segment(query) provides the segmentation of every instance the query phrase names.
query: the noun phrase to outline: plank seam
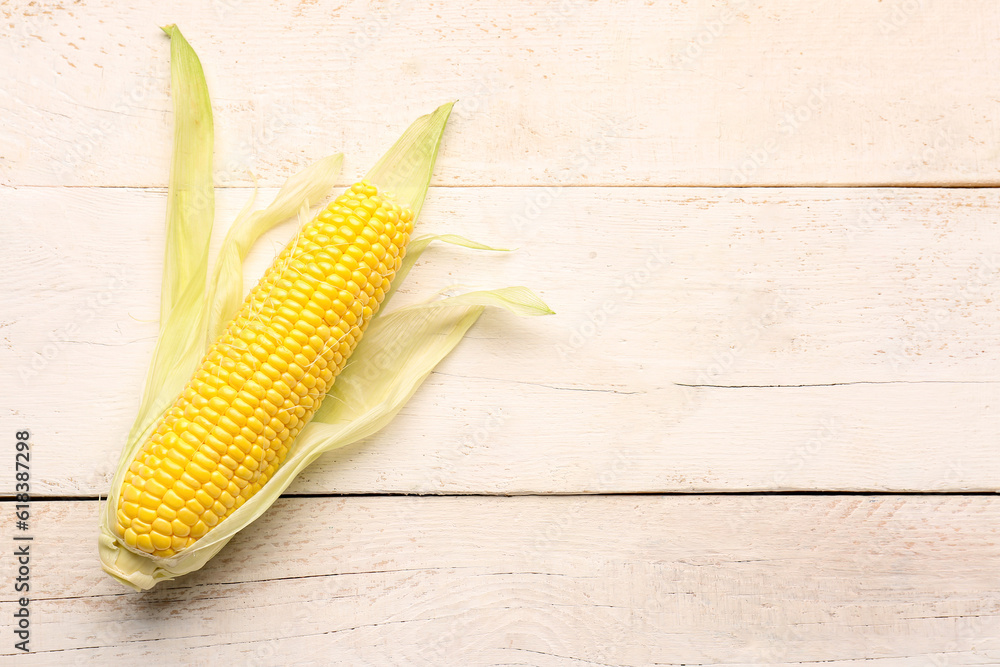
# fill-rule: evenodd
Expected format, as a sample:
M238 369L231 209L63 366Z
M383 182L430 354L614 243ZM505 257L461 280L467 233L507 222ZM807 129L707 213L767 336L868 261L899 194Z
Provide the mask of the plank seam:
M675 497L704 496L759 496L763 497L778 496L903 496L907 497L930 496L936 497L949 496L994 496L1000 494L1000 489L959 491L951 490L936 491L878 490L837 490L713 491L645 491L541 493L536 492L498 493L473 492L467 493L410 493L398 492L376 493L318 493L284 494L279 497L284 499L385 498L505 498L538 497L587 498L631 496L652 496ZM84 502L105 501L105 496L56 496L32 495L32 502ZM0 494L0 502L14 502L14 496Z
M715 190L738 189L743 190L764 189L961 189L1000 189L1000 181L979 183L945 182L909 183L881 182L867 183L841 183L753 184L735 185L729 184L665 183L632 183L521 183L499 184L494 183L474 184L431 184L430 188L439 189L520 188L525 189L568 188L617 188L678 189L710 189ZM67 184L63 185L23 183L1 183L0 187L13 189L24 188L75 189L123 189L130 190L167 191L167 185L113 185ZM241 190L254 189L252 183L237 185L215 184L215 190ZM336 183L333 188L347 188L353 183ZM264 185L260 188L279 188L280 184Z

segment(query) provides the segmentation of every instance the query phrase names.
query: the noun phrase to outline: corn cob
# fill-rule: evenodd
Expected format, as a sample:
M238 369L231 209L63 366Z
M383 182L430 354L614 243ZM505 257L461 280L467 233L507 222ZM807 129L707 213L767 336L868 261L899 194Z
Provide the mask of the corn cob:
M377 311L402 260L413 225L413 212L396 204L366 180L353 185L299 232L248 296L234 320L209 349L198 370L131 461L116 507L116 534L130 549L157 557L170 557L194 543L260 490L281 465L295 437L310 419L360 340L373 314Z

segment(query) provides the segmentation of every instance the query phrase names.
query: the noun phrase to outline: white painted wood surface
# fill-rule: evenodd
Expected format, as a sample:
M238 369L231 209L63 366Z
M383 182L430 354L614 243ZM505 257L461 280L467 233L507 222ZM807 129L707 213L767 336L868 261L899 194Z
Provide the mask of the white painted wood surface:
M996 314L1000 268L999 191L988 189L808 189L564 188L535 220L520 227L510 214L538 196L538 189L434 188L420 227L427 232L451 231L520 250L505 256L442 247L430 252L404 286L400 299L414 300L459 280L473 287L529 283L559 312L556 317L521 320L502 313L488 313L388 430L340 455L323 458L296 483L295 492L573 493L775 489L980 490L1000 489L1000 383L1000 321ZM60 495L104 494L137 403L157 328L164 192L115 188L31 188L7 189L2 196L13 223L4 240L11 266L4 328L2 402L34 429L39 443L40 491ZM285 226L260 245L247 274L257 277L292 230ZM247 191L228 189L219 198L220 229L243 206Z
M0 7L0 109L4 122L0 179L9 184L165 186L171 133L167 42L156 26L177 22L205 62L217 120L219 181L248 184L251 169L267 184L278 185L291 165L344 149L350 169L363 174L412 118L450 99L461 99L434 178L437 184L471 185L632 184L638 185L841 184L996 184L1000 175L1000 93L999 5L992 0L902 0L666 2L566 0L548 3L463 2L211 0L156 4L102 0L62 4L19 0Z
M1000 500L993 497L793 497L602 496L594 497L284 499L200 572L145 594L129 593L101 572L93 555L94 502L38 503L34 601L36 654L17 662L25 665L133 663L275 665L525 665L559 667L594 665L889 665L903 667L992 665L1000 659ZM11 594L3 589L0 600L8 610ZM0 656L12 653L8 642L0 642Z
M0 424L8 433L30 427L34 442L33 655L12 657L8 615L0 623L0 662L46 665L115 664L573 665L999 665L997 498L961 492L1000 490L998 304L1000 188L1000 170L1000 5L986 0L609 2L507 3L217 0L156 5L105 0L54 3L17 1L0 4L0 179ZM143 595L128 593L100 572L94 548L97 510L135 409L155 335L171 130L167 41L156 25L177 22L204 62L216 117L217 243L257 177L265 200L290 172L334 151L347 152L343 181L360 176L416 115L458 97L420 226L520 249L503 257L441 247L429 253L398 296L405 303L450 285L529 284L559 313L527 321L489 312L388 429L348 451L322 459L296 482L287 498L201 572ZM12 469L0 464L0 538L10 545ZM252 281L291 232L286 225L261 242L247 268ZM655 495L664 492L778 492L903 491L905 495ZM0 575L0 606L12 608L8 575Z

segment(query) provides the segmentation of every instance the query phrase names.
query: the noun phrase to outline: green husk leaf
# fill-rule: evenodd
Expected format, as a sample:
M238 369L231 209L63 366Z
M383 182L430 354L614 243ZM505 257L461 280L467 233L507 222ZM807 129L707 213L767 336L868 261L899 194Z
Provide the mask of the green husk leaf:
M441 106L432 113L417 119L364 178L378 187L380 191L392 195L397 203L412 210L415 220L419 216L426 194L444 130L454 103L450 102Z
M397 271L389 291L385 296L381 310L373 317L377 318L386 312L385 308L398 288L403 282L419 258L432 242L439 241L472 249L500 252L505 252L509 250L502 248L495 248L473 241L461 236L452 234L445 234L441 235L430 235L411 240L399 270Z
M217 260L214 276L210 289L207 335L209 343L219 336L240 308L243 298L243 263L250 249L260 236L278 224L295 215L302 202L319 202L324 200L334 186L343 162L343 153L325 157L287 180L272 203L264 209L251 213L252 200L237 218L228 232Z
M487 306L503 308L519 316L538 316L556 314L532 290L523 286L514 286L499 289L470 292L427 304L431 306L439 304L446 307L467 306ZM426 304L417 304L423 306Z
M176 26L172 25L162 28L171 40L171 85L175 125L172 164L168 190L166 255L161 294L161 335L169 319L169 315L184 299L183 295L191 282L204 288L208 264L208 240L211 235L214 213L214 195L212 175L214 132L211 104L200 60Z
M175 25L162 28L171 40L171 86L175 119L173 152L168 190L166 248L161 294L160 334L148 374L142 403L132 430L132 436L141 431L161 413L190 377L190 372L203 352L200 337L190 335L203 331L202 304L204 300L208 260L208 248L214 220L214 193L212 180L213 128L211 104L200 60Z
M364 437L385 425L436 365L456 344L487 306L501 307L519 316L552 314L551 310L528 288L515 287L469 293L401 308L378 319L373 319L361 343L328 394L327 399L313 417L313 421L331 424L351 424L353 428L366 428L361 424L353 423L372 412L372 406L397 405L390 415L373 430L355 438ZM400 403L394 404L400 394L406 396ZM337 444L341 447L355 440ZM412 387L407 378L415 381ZM465 325L467 317L473 318ZM382 415L375 415L377 422Z

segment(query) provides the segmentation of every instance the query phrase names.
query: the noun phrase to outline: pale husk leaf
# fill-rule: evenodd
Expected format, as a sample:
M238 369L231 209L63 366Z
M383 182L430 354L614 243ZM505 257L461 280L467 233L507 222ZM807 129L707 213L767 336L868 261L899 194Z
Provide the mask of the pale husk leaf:
M176 26L163 27L171 42L171 86L175 118L173 151L167 201L166 248L161 293L160 334L148 374L142 402L131 435L135 435L167 407L167 402L180 391L203 350L199 334L204 328L201 311L205 296L209 244L214 218L214 192L212 183L213 124L211 107L204 75L199 59Z
M400 205L411 209L415 220L419 216L426 194L444 130L454 103L443 104L430 114L418 118L365 176L365 180L377 186L380 191L390 196Z
M284 463L262 489L195 544L171 558L156 558L130 550L113 534L115 503L106 502L98 545L104 569L121 582L142 591L158 583L200 569L238 532L260 516L280 495L297 475L322 453L346 446L379 430L389 422L436 366L457 344L487 306L500 306L518 314L545 314L552 311L525 287L472 293L408 307L386 314L383 310L372 319L365 336L314 417L292 445ZM310 194L328 180L330 163L307 181L312 185L291 188L295 192L256 218L244 212L221 257L212 299L181 301L187 315L195 312L212 321L216 331L230 310L234 312L232 295L241 293L241 265L247 249L263 230L299 205L294 198ZM390 183L416 211L423 203L440 140L451 104L417 120L369 175L369 180L385 192ZM118 497L125 470L167 404L149 418L137 421L121 459L110 492L111 501ZM394 284L398 285L430 241L439 240L478 249L493 249L451 234L414 240ZM170 346L205 352L205 337L176 333ZM180 384L170 389L147 384L147 397L165 392L172 399L194 368L187 366ZM172 356L156 354L153 369L168 363Z
M171 86L174 116L174 141L167 202L167 237L163 278L161 290L161 335L165 329L170 312L184 299L183 295L191 282L204 289L208 265L208 241L211 235L214 213L214 193L212 175L214 132L211 104L200 60L176 26L170 25L162 29L170 37L171 53Z
M325 200L334 186L343 162L343 154L339 153L322 159L288 179L279 191L272 203L264 209L249 213L250 203L241 213L228 231L217 260L213 279L209 287L209 307L207 335L210 342L222 334L231 319L236 315L243 301L243 263L250 249L260 236L278 224L295 215L302 202L320 202Z
M412 269L418 259L432 242L439 241L472 249L499 252L505 252L509 250L502 248L495 248L479 243L458 235L450 234L430 235L415 239L410 242L402 263L383 302L381 310L374 316L377 317L386 312L385 307Z
M294 442L284 463L262 489L205 536L173 558L158 559L136 554L124 548L109 531L102 531L100 546L106 570L124 583L140 590L201 568L235 535L265 512L303 469L324 453L349 445L374 433L389 423L441 360L455 347L487 306L498 306L520 315L542 315L552 312L527 288L506 288L499 290L476 292L403 308L372 321L362 341L313 418Z

